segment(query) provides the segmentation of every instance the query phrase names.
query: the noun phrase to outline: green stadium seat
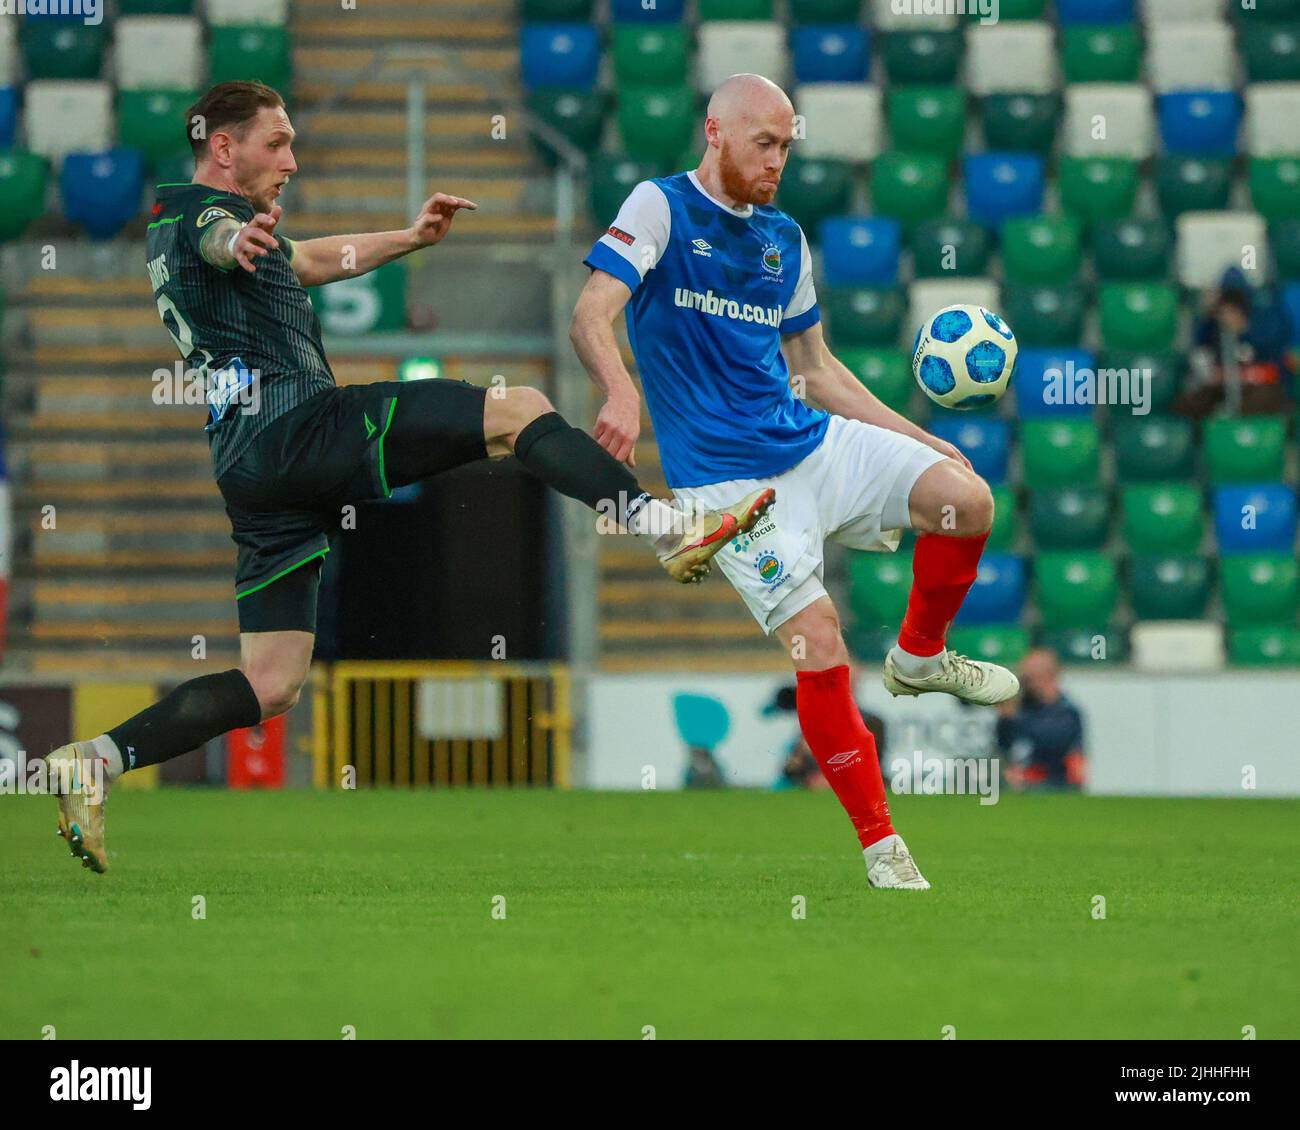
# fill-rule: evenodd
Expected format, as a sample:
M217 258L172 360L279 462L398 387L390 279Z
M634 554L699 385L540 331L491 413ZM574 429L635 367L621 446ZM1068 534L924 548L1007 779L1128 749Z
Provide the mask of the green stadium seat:
M1075 24L1062 29L1062 65L1067 83L1102 82L1132 83L1140 80L1142 49L1137 24Z
M292 64L291 43L288 28L264 25L214 26L209 29L208 51L210 83L215 84L223 81L256 79L286 93L292 84Z
M882 36L882 58L891 87L900 84L954 84L958 78L965 42L959 30L938 31L909 29L887 33Z
M964 90L955 86L918 85L889 89L887 96L887 118L894 147L914 152L934 153L951 161L960 153L966 125L966 104Z
M1122 218L1132 213L1140 178L1138 161L1122 158L1090 157L1061 157L1058 184L1062 208L1089 223L1099 220Z
M975 659L1012 667L1018 665L1029 649L1029 635L1026 630L1015 626L989 625L981 627L967 627L953 628L949 631L946 642L948 649Z
M1170 222L1185 211L1216 211L1227 209L1232 186L1232 165L1230 159L1169 154L1158 158L1155 179L1161 211Z
M1184 354L1176 350L1142 351L1106 350L1098 358L1098 370L1123 370L1141 375L1149 401L1149 412L1155 414L1165 413L1181 389L1184 360ZM1112 418L1120 413L1112 409Z
M527 94L526 105L530 113L553 128L576 148L589 153L594 151L600 140L604 120L605 96L597 91L565 90L536 90ZM557 155L539 134L533 134L533 143L549 164L554 165L558 159ZM635 159L652 160L654 155L645 153L646 145L631 154Z
M1036 216L1009 219L1003 226L1001 234L1004 276L1008 283L1063 283L1078 276L1081 264L1080 225L1077 219L1067 216Z
M0 152L0 240L9 240L21 235L28 224L43 214L48 170L46 159L36 154L18 150Z
M118 0L117 8L120 15L188 15L193 11L195 0Z
M1270 243L1276 259L1278 277L1286 282L1300 280L1300 218L1275 221L1270 228Z
M771 20L773 16L773 0L698 0L698 17L700 21L731 20Z
M594 219L601 225L608 225L613 221L623 203L637 183L661 174L663 168L651 163L611 154L604 154L589 164L590 178L590 205Z
M898 346L907 304L905 292L900 288L845 287L828 289L822 297L823 309L829 323L829 330L837 348L856 346Z
M1289 554L1230 554L1220 559L1222 597L1229 624L1233 627L1260 626L1294 626L1300 593L1300 568L1295 557Z
M1077 346L1083 337L1083 326L1088 307L1087 297L1084 291L1073 282L1062 285L1033 284L1012 284L1004 288L1002 296L1002 314L1013 328L1020 347L1057 346Z
M996 5L997 19L1002 20L1029 20L1038 21L1043 19L1046 7L1046 0L1002 0ZM980 22L982 18L979 4L968 4L967 15L971 22Z
M1061 112L1061 99L1057 94L1001 93L988 95L981 100L981 116L986 146L990 150L1045 153L1051 149L1057 133Z
M1125 633L1112 625L1049 629L1041 633L1040 644L1053 650L1063 664L1076 665L1087 665L1094 668L1124 662L1128 656L1128 641Z
M1170 230L1162 219L1127 218L1099 221L1093 228L1091 245L1097 276L1101 281L1120 281L1161 280L1168 277L1171 262L1172 246Z
M905 414L917 386L912 371L910 354L899 348L874 348L848 347L837 350L836 356L858 379L861 383L890 408Z
M1011 487L1004 485L990 487L994 502L994 520L987 539L985 548L986 552L1012 552L1019 535L1020 526L1015 493Z
M1292 627L1256 627L1237 630L1231 633L1229 643L1229 658L1231 663L1244 666L1300 666L1300 629Z
M789 0L789 12L792 21L797 24L842 23L856 23L862 6L860 0Z
M963 219L947 218L919 223L909 239L916 278L965 277L978 277L986 274L992 250L991 236L986 228Z
M1048 629L1087 628L1093 625L1109 623L1117 600L1118 586L1114 561L1101 553L1069 552L1039 553L1034 559L1035 599L1044 624Z
M1036 546L1039 550L1100 549L1106 541L1110 517L1110 504L1107 492L1098 486L1070 487L1031 489L1029 497L1029 526Z
M849 552L848 559L850 605L855 621L861 628L892 628L896 632L906 610L912 581L911 558L900 551L892 554L861 552Z
M1121 483L1156 482L1185 479L1193 475L1195 468L1195 437L1191 422L1181 417L1165 416L1113 416L1112 435L1117 477Z
M794 218L809 236L814 235L820 222L827 217L844 214L851 210L854 186L854 173L850 163L828 158L802 157L792 151L782 176L778 200L779 206Z
M690 41L685 26L665 23L631 24L620 23L613 26L612 53L615 78L618 85L679 85L687 82L690 57Z
M1251 158L1249 165L1249 183L1251 198L1255 210L1270 220L1300 217L1300 159L1289 157L1271 159L1261 158Z
M1162 350L1173 346L1178 326L1179 310L1178 292L1172 285L1135 282L1106 284L1100 290L1100 313L1102 341L1107 349Z
M28 19L23 26L22 45L28 76L33 79L93 79L99 77L108 36L105 25L88 25L83 23L48 19Z
M644 160L673 161L685 149L696 128L696 94L688 84L666 86L622 88L618 92L617 122L624 148L629 155Z
M871 188L874 214L895 218L907 226L923 220L943 216L947 209L950 188L946 161L932 154L891 151L882 154L873 162Z
M1213 574L1210 560L1203 556L1188 554L1144 554L1132 558L1130 565L1130 598L1136 618L1148 620L1183 619L1203 619L1212 587Z
M1021 450L1023 465L1023 481L1032 484L1035 488L1091 485L1097 483L1100 467L1100 435L1092 420L1072 418L1055 420L1024 420L1021 429Z
M1273 22L1261 23L1253 21L1242 26L1238 44L1250 83L1300 80L1300 22Z
M537 23L587 22L591 18L594 0L520 0L520 14L523 22Z
M187 147L185 151L157 159L154 163L154 176L156 184L182 184L191 182L194 172L194 160L191 152Z
M1286 419L1281 416L1252 416L1236 418L1214 418L1205 424L1205 454L1210 481L1214 484L1275 482L1282 481L1286 452Z
M179 156L191 159L191 151L185 130L185 111L197 98L197 92L161 90L157 91L119 91L117 98L118 135L121 144L141 151L154 169L163 158Z
M1204 513L1200 494L1196 487L1184 483L1167 482L1125 486L1121 488L1120 499L1124 536L1132 553L1193 553L1200 548L1204 526Z
M1251 0L1249 7L1244 4L1228 4L1229 13L1237 19L1243 28L1252 24L1271 23L1276 21L1300 19L1300 0Z

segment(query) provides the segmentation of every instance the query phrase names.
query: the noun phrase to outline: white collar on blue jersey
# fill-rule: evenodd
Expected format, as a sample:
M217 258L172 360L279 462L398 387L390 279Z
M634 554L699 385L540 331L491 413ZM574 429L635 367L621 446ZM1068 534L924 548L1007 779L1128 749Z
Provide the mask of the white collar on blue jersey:
M753 211L753 204L748 204L742 209L736 209L725 204L714 197L703 187L694 170L688 170L687 174L691 182L703 195L720 208L739 218L747 218L751 216Z

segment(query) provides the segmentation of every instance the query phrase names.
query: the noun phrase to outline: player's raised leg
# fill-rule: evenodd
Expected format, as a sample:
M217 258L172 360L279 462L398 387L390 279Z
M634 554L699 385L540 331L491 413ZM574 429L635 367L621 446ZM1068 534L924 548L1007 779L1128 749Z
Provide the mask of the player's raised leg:
M851 820L864 851L869 883L875 887L924 890L930 886L917 868L906 845L892 825L874 737L866 727L852 693L847 653L837 612L831 599L825 594L776 627L776 633L794 662L797 680L796 707L801 730L819 766Z
M910 524L919 531L913 558L913 584L897 645L885 656L884 683L893 696L946 692L972 704L991 705L1013 698L1020 688L1016 676L1005 667L960 656L946 648L946 633L977 576L978 566L994 517L994 502L988 486L976 473L949 458L928 468L917 480L909 496Z

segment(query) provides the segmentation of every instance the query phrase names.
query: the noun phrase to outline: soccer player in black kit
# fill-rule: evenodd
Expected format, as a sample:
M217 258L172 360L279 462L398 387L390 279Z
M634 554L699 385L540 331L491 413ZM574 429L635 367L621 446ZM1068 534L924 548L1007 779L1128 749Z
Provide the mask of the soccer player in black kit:
M109 784L125 771L166 761L230 730L251 726L292 709L309 669L313 649L319 576L331 531L347 503L388 497L395 488L479 459L512 455L549 486L619 520L630 531L647 536L669 575L684 583L703 579L711 557L737 535L748 531L773 503L772 490L755 492L726 510L690 515L642 490L632 472L593 437L563 420L539 390L520 386L489 397L483 388L447 379L337 387L322 348L320 326L303 288L363 273L444 238L458 211L476 209L472 201L441 193L429 197L410 229L292 241L275 233L282 211L276 201L297 168L291 149L295 134L279 93L258 82L226 82L213 87L187 112L186 126L197 165L192 183L160 185L146 236L146 264L158 310L188 369L201 377L208 392L208 434L213 466L238 549L235 584L241 646L240 667L186 681L158 702L98 737L65 745L45 758L48 777L59 801L59 831L84 866L101 873L107 869L103 804Z

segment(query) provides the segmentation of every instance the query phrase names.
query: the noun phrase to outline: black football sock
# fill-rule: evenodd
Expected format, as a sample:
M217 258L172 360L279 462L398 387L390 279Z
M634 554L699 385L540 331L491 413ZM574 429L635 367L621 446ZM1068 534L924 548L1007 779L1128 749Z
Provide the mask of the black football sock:
M261 721L261 707L247 678L238 668L222 672L200 676L176 687L159 701L108 731L107 735L121 753L124 770L158 764L179 756L228 731L253 726Z

